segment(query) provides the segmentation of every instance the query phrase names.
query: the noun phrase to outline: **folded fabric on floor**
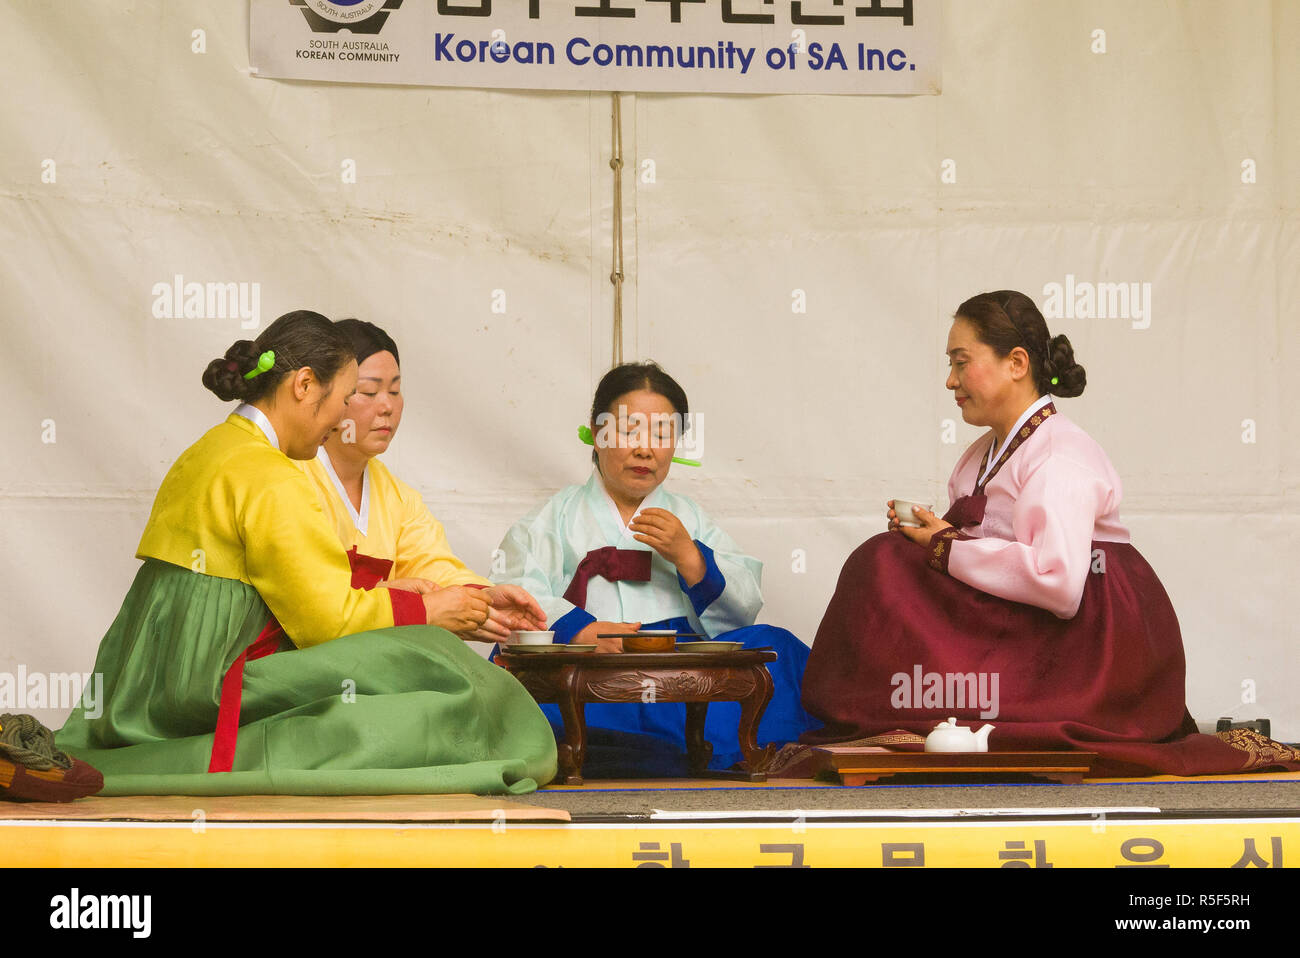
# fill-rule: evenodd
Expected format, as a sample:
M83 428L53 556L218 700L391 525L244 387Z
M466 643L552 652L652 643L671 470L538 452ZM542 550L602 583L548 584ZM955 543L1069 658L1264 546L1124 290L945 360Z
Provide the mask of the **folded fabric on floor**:
M85 762L67 755L55 746L53 733L31 715L0 714L0 798L25 801L66 802L98 792L103 788L103 777L97 770Z

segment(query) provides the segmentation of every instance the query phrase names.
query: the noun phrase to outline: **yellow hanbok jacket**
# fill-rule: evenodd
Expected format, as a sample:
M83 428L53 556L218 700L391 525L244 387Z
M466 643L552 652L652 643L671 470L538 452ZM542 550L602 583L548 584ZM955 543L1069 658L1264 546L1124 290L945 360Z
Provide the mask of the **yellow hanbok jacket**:
M416 490L393 475L381 461L373 458L367 463L360 511L353 507L333 469L323 446L316 459L297 463L312 482L325 515L346 550L355 550L359 557L392 563L386 578L422 578L431 580L443 587L461 585L492 585L491 581L475 573L452 551L442 524L432 516Z
M423 609L416 614L412 594L385 590L374 592L352 588L352 570L301 468L273 446L255 423L234 413L187 450L173 465L160 489L136 555L141 559L152 558L223 579L236 579L255 588L292 642L300 649L347 634L423 621ZM411 604L410 615L394 620L394 602Z

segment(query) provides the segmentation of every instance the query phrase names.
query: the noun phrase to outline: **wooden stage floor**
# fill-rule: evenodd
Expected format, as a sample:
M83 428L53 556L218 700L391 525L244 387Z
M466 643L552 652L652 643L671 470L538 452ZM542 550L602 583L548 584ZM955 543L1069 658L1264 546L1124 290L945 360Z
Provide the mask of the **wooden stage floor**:
M720 865L788 864L854 866L997 866L1013 863L1101 866L1151 861L1176 866L1225 866L1300 860L1300 772L1255 775L1086 780L1078 785L950 781L846 787L801 779L749 784L706 780L590 780L581 787L549 787L524 796L420 795L357 797L279 796L88 798L65 804L0 802L0 867L362 866Z

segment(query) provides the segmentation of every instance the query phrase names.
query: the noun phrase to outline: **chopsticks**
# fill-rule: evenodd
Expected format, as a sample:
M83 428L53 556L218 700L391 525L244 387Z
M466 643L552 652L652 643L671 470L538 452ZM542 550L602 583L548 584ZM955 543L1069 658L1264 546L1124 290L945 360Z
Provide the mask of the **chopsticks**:
M649 633L643 633L636 632L632 633L615 633L597 634L597 638L624 638L645 636L646 637L669 637L667 636L654 636ZM708 638L705 635L697 633L675 633L674 638Z

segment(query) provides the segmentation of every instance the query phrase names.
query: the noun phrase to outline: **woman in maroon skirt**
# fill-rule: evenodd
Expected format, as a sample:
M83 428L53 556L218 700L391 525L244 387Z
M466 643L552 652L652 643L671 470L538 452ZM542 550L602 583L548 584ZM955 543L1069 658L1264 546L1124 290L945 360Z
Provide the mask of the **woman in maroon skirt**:
M889 531L871 538L848 558L813 645L803 684L803 704L826 728L803 736L804 743L824 744L900 731L914 733L881 740L905 748L920 748L919 738L948 716L996 726L989 739L990 750L1080 749L1100 753L1093 773L1123 775L1228 773L1267 768L1300 769L1300 753L1251 732L1200 735L1185 706L1185 661L1178 621L1166 592L1119 520L1120 480L1100 446L1054 407L1052 399L1081 395L1087 380L1066 336L1050 337L1043 317L1029 296L1002 290L973 297L958 308L948 339L948 383L967 423L991 428L958 461L947 488L952 506L942 519L922 509L903 517L921 525L903 527L889 501Z

